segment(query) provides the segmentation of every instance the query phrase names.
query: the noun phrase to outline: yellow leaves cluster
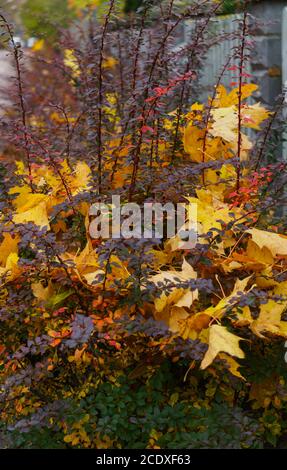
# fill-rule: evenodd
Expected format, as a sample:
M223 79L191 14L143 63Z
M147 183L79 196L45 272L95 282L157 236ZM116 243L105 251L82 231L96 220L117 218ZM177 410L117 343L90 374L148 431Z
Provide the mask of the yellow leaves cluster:
M69 167L68 163L65 159L57 170L45 165L32 165L32 171L30 177L27 176L27 171L22 162L17 162L17 167L16 174L22 177L23 183L21 186L16 186L10 189L10 194L14 197L12 201L13 209L13 222L16 224L25 224L31 222L41 228L51 229L51 222L52 212L55 206L80 193L88 189L91 177L91 173L87 164L83 162L78 162L73 171ZM18 265L19 258L18 251L19 236L8 232L4 232L2 242L0 246L0 278L6 281L12 281L18 277L21 271ZM46 289L40 285L34 287L38 299L44 301L46 297L51 294L49 285ZM82 203L76 209L85 215L87 212L87 207ZM52 226L57 234L61 221ZM65 229L65 225L63 221L59 228ZM11 230L11 223L8 228Z
M243 102L257 89L257 85L251 84L244 84L241 90L241 98L240 115L239 112L239 89L235 88L228 94L225 88L221 84L217 88L215 98L208 103L210 110L207 115L207 123L203 118L205 110L200 107L192 108L192 112L188 116L188 123L184 131L184 148L186 153L188 153L191 160L197 162L204 162L220 159L225 159L230 158L237 154L239 140L238 136L239 128L241 133L240 142L240 155L242 160L246 159L251 148L252 144L247 135L242 132L242 128L251 128L259 131L261 123L269 117L270 113L258 103L250 105ZM198 112L194 114L195 109Z
M216 96L213 102L213 106L217 108L220 107L224 108L227 107L227 108L238 104L238 95L239 89L235 88L228 93L226 89L223 85L218 85L216 92ZM254 93L258 89L258 85L254 84L246 84L242 86L241 93L241 100L244 101Z
M48 197L44 194L40 194L32 193L30 188L27 184L26 186L12 188L10 192L12 194L17 194L16 198L12 201L15 208L15 212L13 220L16 224L24 223L33 222L41 228L46 227L50 229L49 219L48 218L47 209Z
M264 338L266 334L270 334L287 338L287 322L281 320L282 315L287 307L287 283L285 280L284 282L278 283L276 287L270 292L271 296L280 296L282 300L273 300L271 297L267 302L260 305L259 314L256 319L253 318L249 307L244 307L243 311L236 313L237 318L235 321L235 325L240 326L244 326L248 325L253 333L259 337Z
M203 310L199 308L200 304L198 294L186 305L180 303L183 293L179 288L175 288L168 294L163 294L154 300L155 318L166 322L172 332L185 338L196 339L208 344L208 348L201 364L202 369L209 367L217 357L224 360L230 372L234 375L242 379L238 364L234 358L244 358L244 354L239 345L240 338L220 323L227 318L234 328L249 327L253 334L264 339L266 334L286 337L287 323L281 319L287 307L286 297L287 293L286 282L279 283L273 273L274 268L280 260L280 269L284 270L287 253L287 237L252 227L238 237L238 223L248 223L243 203L237 207L230 205L229 195L233 192L236 179L236 169L230 165L223 165L220 171L204 170L203 188L196 190L196 197L187 197L188 203L197 205L197 230L199 243L209 245L209 254L214 266L208 271L200 268L204 275L218 270L222 279L222 284L217 273L215 277L221 288L222 298ZM241 145L241 158L246 159L252 146L248 136L242 132L243 127L259 130L262 122L272 114L259 104L248 104L244 101L258 88L253 84L244 84L241 91L239 115L239 89L233 89L229 94L222 85L217 88L215 98L210 100L208 109L195 102L186 118L187 124L184 130L184 148L193 162L200 162L231 158L237 153L239 140ZM258 317L253 319L251 309L247 306L240 310L236 306L241 296L252 290L254 286L268 290L269 300L261 305ZM234 271L251 274L235 281L233 292L226 296L223 290L224 277ZM165 243L165 250L173 253L185 249L177 236ZM154 276L154 281L174 280L174 271L170 270ZM223 232L219 243L211 244L219 231ZM190 272L185 279L197 278ZM282 296L282 300L274 300L271 296ZM242 135L238 138L239 127ZM231 228L226 231L227 223Z
M106 262L104 267L102 267L99 261L98 256L92 245L91 241L89 239L84 249L80 253L75 256L67 254L64 256L68 259L72 260L74 267L71 269L76 273L80 280L84 284L91 290L97 290L103 286L103 282L107 289L114 287L116 278L124 280L128 278L130 274L124 265L116 255L111 255L108 261Z
M74 446L75 446L79 444L84 447L90 447L91 441L85 429L85 425L90 422L90 418L89 414L86 414L85 416L78 421L73 423L72 428L72 432L66 434L64 438L65 443L69 443Z
M32 222L41 228L45 227L50 230L50 215L55 205L59 204L83 191L88 190L91 177L90 167L84 162L77 162L73 171L69 167L67 160L64 160L57 171L45 165L33 165L31 177L25 181L23 185L18 187L14 187L10 190L10 194L16 195L12 202L15 209L13 220L16 224ZM27 173L22 162L18 162L18 168L17 173L25 178ZM33 192L28 181L32 181L35 191Z
M197 206L198 234L201 235L207 234L215 229L222 229L223 224L226 224L235 218L234 214L241 215L239 210L230 209L229 205L224 202L221 195L207 189L200 189L196 191L197 197L188 197L187 199L189 203L196 204ZM201 239L200 242L205 243Z
M74 52L72 49L65 49L64 54L64 62L65 66L72 70L71 71L73 78L76 78L80 76L80 70L78 62Z

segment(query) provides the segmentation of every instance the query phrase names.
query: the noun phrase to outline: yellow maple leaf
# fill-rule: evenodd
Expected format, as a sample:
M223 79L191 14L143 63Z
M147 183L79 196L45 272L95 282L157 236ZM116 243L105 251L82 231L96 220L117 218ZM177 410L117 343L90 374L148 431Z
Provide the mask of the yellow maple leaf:
M199 235L206 234L214 229L222 229L222 226L242 216L242 210L239 208L230 209L229 205L223 202L224 195L216 192L205 189L200 189L196 191L197 197L186 197L190 204L197 204L197 226ZM200 238L200 243L207 243L204 239Z
M6 231L3 235L3 240L1 244L0 245L0 266L6 266L6 262L8 257L11 253L15 253L18 254L18 244L20 239L18 235L13 235Z
M273 299L269 299L266 304L260 304L259 315L257 319L253 319L249 307L244 307L242 312L236 312L237 319L234 322L235 326L249 326L253 333L262 338L266 338L263 333L270 333L278 336L287 337L287 322L281 320L282 313L287 309L287 280L278 284L272 291L273 295L278 295L282 296L282 301L274 301Z
M232 157L230 150L224 141L219 137L215 137L211 135L204 129L199 128L190 121L184 129L184 133L183 138L184 148L185 152L189 154L189 158L193 161L199 163L205 161L205 162L212 161L219 159L227 159Z
M222 85L217 86L217 92L216 97L213 103L213 107L229 107L233 105L238 105L238 98L239 88L235 88L228 94L226 88ZM241 89L241 101L246 99L253 94L252 93L258 89L258 85L254 84L244 84Z
M194 300L198 299L198 290L192 291L188 289L180 287L180 283L182 283L198 277L191 265L184 260L182 266L182 270L180 271L170 270L172 271L163 271L158 274L149 277L150 281L155 284L159 283L163 283L167 285L171 284L172 286L169 293L162 293L157 299L156 297L154 302L156 311L159 312L163 311L167 306L173 305L179 307L190 307Z
M267 303L260 305L260 310L259 317L251 323L250 328L258 337L264 338L263 332L269 332L269 333L285 337L287 337L287 322L281 321L281 316L287 305L287 301L280 303L275 301L270 298Z
M186 309L189 308L198 297L198 291L182 287L179 285L192 279L196 279L197 275L190 264L184 259L181 271L169 270L171 271L163 271L155 275L149 277L149 281L155 284L162 283L167 286L171 284L168 294L164 292L154 300L155 310L154 315L157 320L165 322L173 333L178 332L182 321L190 315Z
M287 256L287 236L282 235L275 233L261 230L254 228L251 229L247 230L247 234L248 233L252 235L252 240L261 248L266 247L271 252L273 256Z
M50 229L49 219L48 219L46 202L44 201L38 204L34 207L28 210L21 212L23 211L16 213L13 217L13 221L18 224L23 223L33 222L33 223L41 228L46 227Z
M271 274L272 272L272 266L274 263L274 258L272 254L268 248L264 246L261 249L251 238L247 244L246 252L242 253L232 252L232 254L221 263L221 266L225 272L230 272L235 269L240 269L244 268L256 272L263 272L269 267L271 267Z
M240 364L231 356L230 356L225 353L219 353L219 357L225 361L226 361L228 368L231 374L243 380L246 380L239 371Z
M260 130L260 125L263 121L267 119L271 113L259 104L261 103L257 103L253 105L245 105L241 110L241 117L242 121L241 123L243 127L255 129L256 130Z
M15 208L15 213L12 220L16 223L21 223L34 222L38 226L42 228L46 226L49 230L50 226L47 211L47 203L49 196L45 194L33 193L28 185L24 185L20 187L15 187L10 190L10 194L18 194L15 198L12 203Z
M209 130L209 133L215 137L220 137L228 142L233 142L238 140L237 134L238 120L238 113L235 106L229 106L231 107L216 108L211 111L211 113L213 120L212 126Z
M50 299L54 292L54 291L51 280L45 288L41 282L32 283L31 286L32 291L34 296L40 301L46 302Z
M220 352L224 352L232 356L235 356L240 358L244 358L244 353L239 346L239 342L242 338L228 331L226 327L219 325L212 325L209 329L209 346L207 351L201 363L201 369L205 369L213 362L216 357Z
M5 265L5 267L0 267L0 278L4 276L5 276L5 280L4 284L17 278L21 272L21 270L18 266L18 262L19 258L17 254L18 253L10 253L7 258Z
M94 249L90 240L89 239L86 245L82 252L76 255L72 255L68 253L62 255L62 259L68 261L68 260L72 261L74 265L71 269L75 271L81 281L92 289L102 287L103 280L103 276L106 276L105 285L107 289L113 287L116 279L127 279L130 275L130 274L123 262L115 255L111 255L108 262L109 264L109 268L106 273L105 267L100 264L97 253Z

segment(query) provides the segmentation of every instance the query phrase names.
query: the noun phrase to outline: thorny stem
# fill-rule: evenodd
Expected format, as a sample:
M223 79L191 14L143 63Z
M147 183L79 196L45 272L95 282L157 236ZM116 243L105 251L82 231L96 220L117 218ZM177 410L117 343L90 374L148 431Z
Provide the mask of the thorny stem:
M21 113L21 117L23 126L24 141L24 145L27 163L29 175L29 184L33 193L34 191L32 181L32 175L31 160L27 127L26 110L24 102L23 91L22 75L20 61L20 53L19 47L15 44L13 33L11 28L5 17L0 13L0 17L7 31L12 45L15 64L17 74L17 78L18 94Z
M107 30L113 8L114 8L115 0L111 0L109 10L105 18L104 22L101 36L100 51L99 63L98 82L99 104L98 102L98 123L97 127L98 147L98 188L99 194L101 194L102 178L102 116L103 94L103 72L102 67L103 69L104 51L104 44Z
M69 167L72 171L72 169L70 161L70 149L71 133L71 129L70 125L69 118L66 111L64 107L56 104L52 104L51 102L50 106L56 109L61 112L64 117L65 122L66 126L66 131L67 135L66 140L66 144L65 148L64 153L66 153L66 159Z
M123 98L124 94L124 87L123 68L122 51L121 36L121 35L118 31L117 37L118 45L118 49L119 67L119 71L120 85L120 89L121 95ZM118 107L120 116L122 116L122 102L121 104L119 99L118 102Z
M242 104L242 92L243 78L244 64L245 56L244 58L247 29L247 19L248 15L246 7L246 2L245 5L243 20L243 25L241 41L239 56L239 76L238 99L238 130L237 128L238 136L237 148L238 150L237 154L238 160L237 169L236 188L237 192L240 188L241 165L240 162L241 154L242 134L241 136L242 118L241 108Z
M48 157L51 163L51 165L54 169L55 171L58 175L62 183L64 188L67 195L67 197L72 206L73 212L76 213L73 203L73 199L72 194L64 177L61 172L59 168L59 164L56 162L54 158L50 153L43 145L39 140L34 137L33 138L42 150Z
M144 92L144 103L142 109L141 115L143 116L143 120L140 124L139 134L137 144L133 158L133 168L130 185L129 192L129 201L131 201L134 193L137 175L139 166L140 154L143 141L143 128L146 124L150 111L146 114L147 99L148 99L150 87L154 71L162 51L168 39L177 26L183 21L191 16L192 16L192 11L197 9L199 5L195 5L192 9L184 13L173 23L164 36L159 46L152 63L146 86ZM197 35L191 46L193 49L199 41L199 35ZM209 15L209 19L205 22L201 32L202 34L209 22L211 15ZM220 2L213 11L214 12L221 6L223 2ZM202 6L208 2L204 0Z
M254 171L257 171L258 166L260 163L262 159L264 150L266 146L267 140L267 139L272 128L274 122L281 108L284 104L285 100L284 94L278 105L276 110L273 114L272 112L272 117L269 121L268 125L265 131L264 137L259 151L255 166Z
M137 72L139 56L141 44L142 42L144 29L145 25L146 17L149 7L148 3L147 3L142 15L140 28L136 45L134 54L135 54L133 66L132 77L132 99L135 103L135 95L137 79ZM125 123L125 124L119 145L119 149L121 149L123 144L124 140L130 120L135 117L135 105L129 112L128 118ZM116 155L112 170L111 177L111 184L113 181L116 170L118 162L119 154L119 150Z
M205 156L207 145L208 126L210 121L212 109L217 93L218 86L219 86L225 72L231 61L232 57L233 56L230 56L222 69L215 86L213 92L208 109L206 118L205 123L205 131L203 139L202 154L202 163L206 162L205 161ZM203 168L202 173L202 179L204 186L205 184L205 173Z
M182 85L182 87L180 97L180 103L177 111L176 126L174 139L172 155L172 159L174 159L175 155L178 138L180 122L183 110L183 105L184 97L186 86L186 82L184 81ZM211 17L211 15L209 15L198 32L196 38L195 42L198 42L200 38L206 29L210 21ZM220 3L216 5L212 12L213 15L216 14L217 10L221 7L223 2L220 2ZM191 58L190 56L186 66L185 72L186 74L189 70L191 66ZM204 172L203 174L203 181L204 179ZM193 56L193 52L192 50L192 54Z
M56 253L54 247L47 241L45 241L47 247L49 247L56 258L65 272L65 273L76 293L77 293L79 302L84 312L88 311L82 301L82 296L80 290L77 285L73 280L68 268L69 268L58 253Z

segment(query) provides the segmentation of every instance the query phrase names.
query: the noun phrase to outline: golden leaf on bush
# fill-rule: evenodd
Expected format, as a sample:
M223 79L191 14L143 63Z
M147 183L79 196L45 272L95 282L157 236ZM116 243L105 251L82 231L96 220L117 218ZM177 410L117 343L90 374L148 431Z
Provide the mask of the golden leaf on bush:
M30 187L25 185L21 187L16 187L9 191L12 194L17 194L16 198L12 201L15 208L15 213L13 217L14 222L18 224L23 223L32 222L41 228L45 227L50 228L48 216L47 211L47 206L48 196L44 194L32 193Z
M252 240L261 248L266 247L271 252L273 256L287 256L287 236L282 235L272 232L260 230L256 228L253 228L246 231L252 235Z
M225 259L221 265L225 272L230 272L235 269L240 269L244 268L256 272L264 272L267 267L271 267L274 263L274 259L270 250L265 246L261 248L251 239L249 239L247 245L246 252L241 252L239 253L235 251L229 256ZM272 268L270 273L272 273Z
M8 257L11 253L15 253L18 254L18 246L19 240L20 240L18 235L14 235L6 231L3 235L3 240L1 244L0 245L0 266L5 266Z
M18 253L10 253L7 258L6 261L4 268L0 266L0 278L5 275L5 280L6 282L11 281L17 278L21 272L21 270L18 266L18 262L19 258L17 254Z
M182 283L197 278L197 275L191 265L184 260L182 266L182 270L180 271L170 270L172 271L163 271L160 273L152 276L148 279L155 284L160 282L168 286L171 284L170 293L162 293L159 298L155 298L155 308L157 312L161 312L168 306L174 305L180 307L189 307L198 297L198 290L192 291L188 289L180 287L180 283Z
M257 103L253 105L246 105L242 107L241 115L242 121L242 126L246 127L247 128L251 128L256 130L260 130L260 124L269 117L270 113L270 112L260 105L260 103Z
M197 197L187 197L188 202L197 205L197 209L198 235L204 234L205 235L209 232L214 233L213 229L219 229L221 230L224 225L238 218L243 214L240 208L236 208L230 209L229 205L224 202L223 201L224 196L216 192L205 189L200 189L196 191ZM199 243L206 243L208 242L199 236Z
M213 107L229 107L233 105L238 105L238 98L239 88L233 88L228 94L226 88L222 85L217 86L217 92L216 97L213 103ZM254 84L244 84L241 89L241 100L244 100L250 96L258 89L258 85Z
M209 346L207 351L201 363L201 369L205 369L213 362L216 357L220 352L224 352L232 356L235 356L239 358L244 358L244 352L240 349L239 344L240 340L244 339L228 331L226 327L218 325L212 325L209 329Z
M51 296L53 295L54 291L52 284L50 281L46 287L43 286L42 282L37 282L30 285L34 296L40 301L44 301L44 302L48 301Z
M285 281L278 284L272 291L272 295L282 296L282 300L277 301L270 299L265 303L261 304L259 308L259 314L257 319L253 319L249 307L245 306L241 312L236 312L237 320L233 323L237 326L249 326L253 333L261 338L265 338L264 333L269 333L278 336L287 337L287 322L281 320L281 316L287 307L287 282Z
M231 374L241 379L246 380L239 371L240 364L231 356L225 353L219 353L219 357L225 361L226 361L228 368Z
M173 270L167 271L163 271L158 274L149 277L149 281L155 284L162 283L168 287L170 285L167 293L163 292L160 296L154 298L155 311L154 315L157 320L165 321L165 322L173 332L177 332L180 327L181 321L188 317L188 313L184 307L189 308L198 297L198 293L197 289L192 291L190 288L181 287L181 283L197 278L197 275L191 265L184 260L182 266L182 271L177 271Z
M234 105L230 107L222 108L216 108L211 111L213 121L211 129L209 129L209 133L215 137L220 137L228 142L232 142L238 139L237 134L238 136L236 129L238 125L238 114Z
M33 223L41 228L47 227L45 228L49 229L50 227L49 220L48 218L46 202L44 201L35 206L35 207L28 210L24 212L22 212L15 214L13 218L14 222L18 224L23 223L33 222Z

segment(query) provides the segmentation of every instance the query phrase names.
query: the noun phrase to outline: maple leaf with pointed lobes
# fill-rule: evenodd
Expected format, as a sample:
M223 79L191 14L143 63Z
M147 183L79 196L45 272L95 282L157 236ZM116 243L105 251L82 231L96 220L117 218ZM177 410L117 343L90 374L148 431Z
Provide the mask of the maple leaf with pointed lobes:
M77 162L74 171L71 170L66 160L63 160L59 166L61 175L45 165L33 165L32 170L32 179L40 191L46 184L50 187L48 194L36 193L32 193L30 185L26 182L23 186L14 187L9 191L16 196L12 203L15 209L13 219L16 224L32 222L41 228L45 227L50 230L49 218L54 206L63 202L68 198L76 195L88 189L91 178L91 172L89 166L84 162ZM25 168L21 162L17 163L17 174L21 175L25 175ZM69 187L70 195L66 192ZM66 180L66 186L62 182Z
M215 137L220 137L228 142L232 142L237 140L238 115L237 111L235 106L231 106L229 107L212 109L211 114L213 120L212 127L209 129L209 133Z
M21 187L15 187L10 190L10 194L17 194L16 198L12 201L15 208L15 213L13 217L14 222L18 224L23 223L33 222L41 228L45 227L50 228L46 205L48 200L48 196L44 194L32 193L31 188L27 185L25 185Z
M130 274L125 265L116 255L111 255L108 261L107 261L103 267L100 262L97 254L93 247L91 240L89 239L84 249L79 253L73 254L65 252L62 256L62 260L73 264L70 270L77 275L77 276L82 283L91 290L97 290L103 288L103 280L106 275L105 284L107 289L115 287L115 279L128 279ZM104 270L108 263L109 267L107 272Z
M155 311L154 315L157 320L165 321L171 330L171 331L175 332L179 330L179 323L189 315L187 310L184 308L189 308L198 297L198 292L199 291L181 287L181 283L197 278L197 274L189 263L188 264L184 258L181 271L169 270L171 271L163 271L160 273L149 277L149 281L156 285L159 283L166 285L168 287L171 283L170 292L168 293L163 292L159 297L154 299Z
M240 312L236 311L236 320L233 320L234 325L239 327L244 326L249 326L252 332L257 336L263 339L266 338L266 333L287 338L287 322L283 321L281 318L287 307L287 281L278 283L272 291L272 296L282 296L282 301L270 299L265 303L260 305L258 318L254 319L251 314L250 308L246 305Z
M220 352L224 352L232 356L235 356L239 358L244 358L245 354L244 353L239 346L239 341L244 339L228 331L226 327L219 325L212 325L209 329L209 346L207 351L201 363L201 369L205 369L212 364L214 360Z
M18 244L20 240L20 236L16 234L14 235L6 231L3 235L3 240L1 244L0 245L0 266L5 266L8 256L12 253L18 254Z
M238 109L234 104L233 106L212 109L211 113L213 120L212 126L209 130L209 133L216 137L220 137L229 142L238 142ZM270 113L264 108L257 104L248 106L246 105L242 106L241 111L241 127L251 128L256 130L260 130L260 124L269 117Z
M273 256L287 256L287 236L271 232L260 230L256 228L248 229L247 233L251 234L253 241L261 248L266 247L271 252Z
M228 369L231 374L245 381L247 380L242 376L242 375L238 369L242 366L232 357L225 353L219 353L218 357L221 359L223 359L227 364Z
M19 257L18 257L17 253L10 253L7 258L6 261L4 268L0 266L0 272L1 285L2 285L17 278L21 273L21 269L18 266ZM4 283L2 283L2 279L1 278L4 278Z
M270 250L264 245L261 249L253 240L249 239L247 245L246 252L239 252L233 251L231 255L226 258L221 264L222 267L225 272L230 272L235 269L240 269L244 268L255 272L259 272L264 270L268 267L273 265L275 261L273 256Z
M189 203L197 205L197 225L198 235L205 235L210 232L212 235L216 229L221 230L228 223L233 221L237 218L242 217L244 213L241 208L236 208L230 209L229 205L224 202L224 195L219 192L212 191L207 189L200 189L196 191L197 197L186 197ZM199 237L200 243L205 244L209 243L206 239Z
M242 127L251 128L256 130L260 130L260 124L264 121L272 114L259 104L261 103L257 103L253 105L244 105L241 110Z
M6 231L3 235L3 240L0 246L0 278L4 278L4 283L11 281L15 279L20 275L21 271L18 265L19 258L18 253L18 244L21 238L17 235L13 235ZM1 279L2 286L3 284Z
M239 88L235 88L229 93L227 93L226 88L222 85L217 86L217 92L215 100L213 101L212 106L216 108L229 107L233 105L238 105L238 98ZM254 84L244 84L241 89L241 99L242 101L246 99L252 95L252 93L258 89L258 85Z

